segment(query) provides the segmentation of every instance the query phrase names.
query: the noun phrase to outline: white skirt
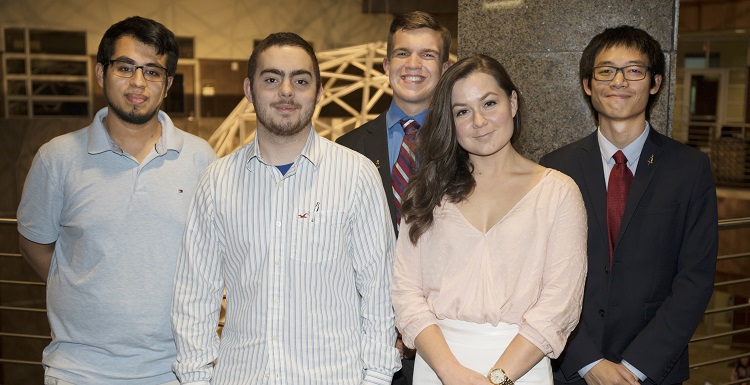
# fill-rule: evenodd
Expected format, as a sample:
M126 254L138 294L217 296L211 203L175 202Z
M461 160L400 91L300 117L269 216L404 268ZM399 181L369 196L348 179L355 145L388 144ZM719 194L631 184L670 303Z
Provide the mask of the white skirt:
M481 374L486 375L494 365L518 332L519 326L500 322L497 326L445 319L437 322L452 353L462 365ZM514 383L518 385L549 385L553 384L552 372L549 357L544 357L537 365ZM417 351L414 370L413 385L442 385L441 381Z

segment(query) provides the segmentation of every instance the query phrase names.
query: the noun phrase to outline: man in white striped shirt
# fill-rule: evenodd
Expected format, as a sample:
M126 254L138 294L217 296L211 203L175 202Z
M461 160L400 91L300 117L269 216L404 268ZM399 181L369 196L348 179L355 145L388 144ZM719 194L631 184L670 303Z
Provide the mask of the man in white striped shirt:
M252 143L214 163L203 176L192 205L177 268L171 319L178 351L174 369L182 384L390 384L392 375L400 366L390 294L394 234L384 193L376 168L367 158L318 136L311 124L313 111L322 94L318 62L310 45L293 33L276 33L257 44L250 58L243 90L257 112L257 135ZM220 342L216 330L222 293L226 286L226 321Z

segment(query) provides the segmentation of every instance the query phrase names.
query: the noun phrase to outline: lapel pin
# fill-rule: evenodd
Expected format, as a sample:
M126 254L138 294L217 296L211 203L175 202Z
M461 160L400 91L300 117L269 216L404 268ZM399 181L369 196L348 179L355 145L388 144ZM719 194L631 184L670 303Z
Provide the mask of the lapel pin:
M649 166L653 164L654 159L654 155L652 154L651 154L647 162Z
M375 160L375 165L378 170L380 167L380 160L378 159L379 160Z

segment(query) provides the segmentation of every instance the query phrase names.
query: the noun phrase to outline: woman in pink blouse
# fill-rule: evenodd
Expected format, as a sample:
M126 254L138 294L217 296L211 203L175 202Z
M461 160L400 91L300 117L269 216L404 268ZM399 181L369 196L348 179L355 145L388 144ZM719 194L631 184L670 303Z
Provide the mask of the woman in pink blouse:
M413 384L553 384L549 359L558 356L579 319L586 269L586 213L578 187L569 177L557 171L545 168L521 156L513 147L521 129L520 94L502 65L489 56L479 55L459 61L448 69L440 81L419 134L417 153L420 167L411 180L402 206L405 222L401 224L394 270L393 299L397 324L406 346L418 349Z

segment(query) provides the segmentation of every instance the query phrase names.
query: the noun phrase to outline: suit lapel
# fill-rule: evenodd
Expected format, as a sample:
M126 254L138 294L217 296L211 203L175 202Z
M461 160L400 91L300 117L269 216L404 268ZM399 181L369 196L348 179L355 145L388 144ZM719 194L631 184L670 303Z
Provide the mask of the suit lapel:
M587 139L582 149L579 159L580 165L584 179L586 194L588 194L595 217L598 224L599 234L603 239L603 244L608 245L608 236L606 210L606 188L600 151L597 138L597 131L594 131ZM589 231L593 232L593 228ZM593 237L593 234L588 235Z
M641 152L636 170L623 214L622 222L620 228L618 236L618 243L626 230L631 219L643 195L650 183L659 165L661 146L661 139L656 131L650 127L650 132Z
M372 123L366 126L367 134L363 146L363 154L371 160L377 166L382 182L395 230L395 218L396 214L394 201L395 197L393 192L387 139L386 112L376 118Z

